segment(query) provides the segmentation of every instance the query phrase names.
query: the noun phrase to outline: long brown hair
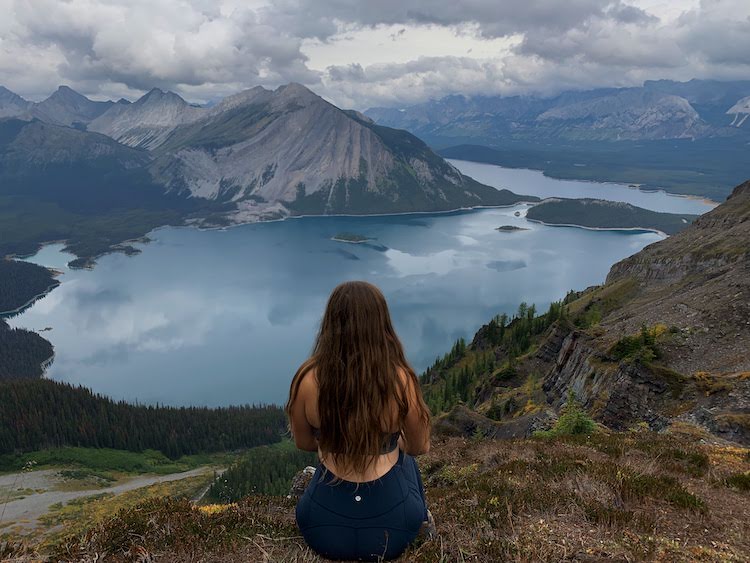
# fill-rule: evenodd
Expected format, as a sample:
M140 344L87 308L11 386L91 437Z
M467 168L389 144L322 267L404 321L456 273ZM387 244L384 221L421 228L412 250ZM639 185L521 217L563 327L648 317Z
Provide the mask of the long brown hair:
M416 375L406 359L402 345L393 327L385 298L378 288L364 281L344 282L334 289L328 301L311 357L299 368L292 381L286 409L288 417L303 378L311 369L315 369L318 386L318 408L320 420L319 448L323 454L332 456L336 467L344 471L364 472L387 444L391 433L402 430L409 407L417 409L420 419L428 426L430 422L430 415L421 393ZM417 401L408 405L407 380L399 376L399 369L404 371L414 388Z

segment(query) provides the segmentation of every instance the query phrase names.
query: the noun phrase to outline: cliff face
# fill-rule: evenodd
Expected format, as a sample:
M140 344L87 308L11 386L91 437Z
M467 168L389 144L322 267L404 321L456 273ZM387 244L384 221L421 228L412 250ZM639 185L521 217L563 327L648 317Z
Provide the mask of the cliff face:
M683 232L653 245L613 266L604 286L585 295L571 306L584 310L603 306L615 296L621 300L592 332L572 331L561 342L554 362L545 377L544 388L552 400L559 402L570 387L604 423L619 428L635 420L648 422L651 427L662 428L675 418L697 422L724 436L744 441L750 440L750 271L750 181L737 187L726 202L699 219ZM654 362L613 362L611 348L622 336L636 334L642 326L653 327L659 325L668 328L658 342L659 358Z
M670 364L679 371L692 372L699 370L726 373L750 370L750 256L750 181L737 187L725 203L700 218L684 232L646 248L641 252L613 266L607 279L609 285L633 279L638 285L633 298L621 311L615 311L601 323L609 330L616 333L631 332L644 323L651 325L660 322L679 328L684 338L669 353Z

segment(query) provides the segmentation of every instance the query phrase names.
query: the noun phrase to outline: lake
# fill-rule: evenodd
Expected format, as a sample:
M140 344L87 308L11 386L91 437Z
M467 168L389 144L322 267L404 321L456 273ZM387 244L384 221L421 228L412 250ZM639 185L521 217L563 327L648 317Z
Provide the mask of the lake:
M439 214L355 217L313 217L247 225L224 230L202 231L190 228L164 228L151 233L152 243L139 245L142 253L131 258L118 253L101 258L93 270L67 270L60 245L44 248L32 261L63 269L62 285L10 323L35 330L52 327L42 335L55 345L56 358L47 376L85 386L114 398L175 405L221 405L284 401L293 372L309 353L327 297L334 286L345 280L366 279L381 287L389 301L396 326L413 366L420 372L459 337L469 338L495 314L514 312L521 301L535 303L540 311L569 291L601 283L613 263L662 238L651 232L592 231L575 228L556 228L528 222L524 217L527 205ZM700 201L623 188L671 211ZM344 231L373 239L360 245L330 240ZM495 231L501 225L515 225L529 230L512 232ZM564 183L539 176L538 182ZM506 185L522 194L521 186Z
M538 170L506 168L488 164L457 160L448 160L464 173L485 184L500 188L505 188L520 194L533 195L540 197L593 198L624 202L650 210L674 213L702 214L715 207L716 203L703 199L670 194L663 191L651 191L643 190L623 184L593 182L577 180L561 180L548 177Z

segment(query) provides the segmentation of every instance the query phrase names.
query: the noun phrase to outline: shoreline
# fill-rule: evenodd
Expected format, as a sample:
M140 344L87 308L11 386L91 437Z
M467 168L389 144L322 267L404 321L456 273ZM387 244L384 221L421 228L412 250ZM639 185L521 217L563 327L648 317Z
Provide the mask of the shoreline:
M503 166L491 163L471 160L442 157L451 164L451 161L465 162L473 164L478 164L513 170L524 170L538 172L547 178L563 182L570 181L595 184L603 184L616 186L639 191L646 193L663 193L668 196L698 201L710 205L714 208L721 204L705 196L686 194L681 194L669 191L663 188L649 188L643 187L643 184L633 182L627 184L613 181L570 178L564 178L548 175L544 169L523 167ZM492 185L497 189L508 189L506 188L498 188Z
M548 223L537 219L531 219L526 216L526 221L551 227L559 227L576 228L593 231L613 231L636 232L652 232L668 238L670 235L658 229L650 227L596 227L573 224Z
M0 318L11 316L22 313L26 309L33 305L37 301L45 297L62 283L56 280L56 283L52 284L46 288L43 292L33 297L23 305L13 310L7 311L0 311Z
M164 225L151 230L149 233L168 228L195 228L201 231L228 230L233 228L256 224L280 222L288 220L311 218L338 218L342 217L353 218L382 217L417 215L421 216L428 215L443 215L457 213L480 211L486 209L506 209L522 205L528 205L532 206L542 202L542 197L537 201L530 201L522 200L512 204L502 205L482 205L466 207L461 207L448 210L430 211L413 211L403 212L381 213L349 214L312 214L290 215L282 217L270 219L260 219L253 221L245 221L228 225L210 227L195 225Z
M55 352L53 351L52 355L41 363L40 367L42 371L40 378L45 378L48 370L54 362L55 358Z

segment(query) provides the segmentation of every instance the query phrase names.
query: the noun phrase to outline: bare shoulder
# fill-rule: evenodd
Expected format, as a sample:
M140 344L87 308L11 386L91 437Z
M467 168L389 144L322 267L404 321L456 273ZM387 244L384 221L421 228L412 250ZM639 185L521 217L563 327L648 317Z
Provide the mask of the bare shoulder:
M318 384L316 372L316 367L311 367L302 377L300 381L298 393L303 397L309 397L318 392Z
M414 387L415 387L413 379L405 368L401 366L397 366L397 374L401 383L409 396L413 395L415 391Z

